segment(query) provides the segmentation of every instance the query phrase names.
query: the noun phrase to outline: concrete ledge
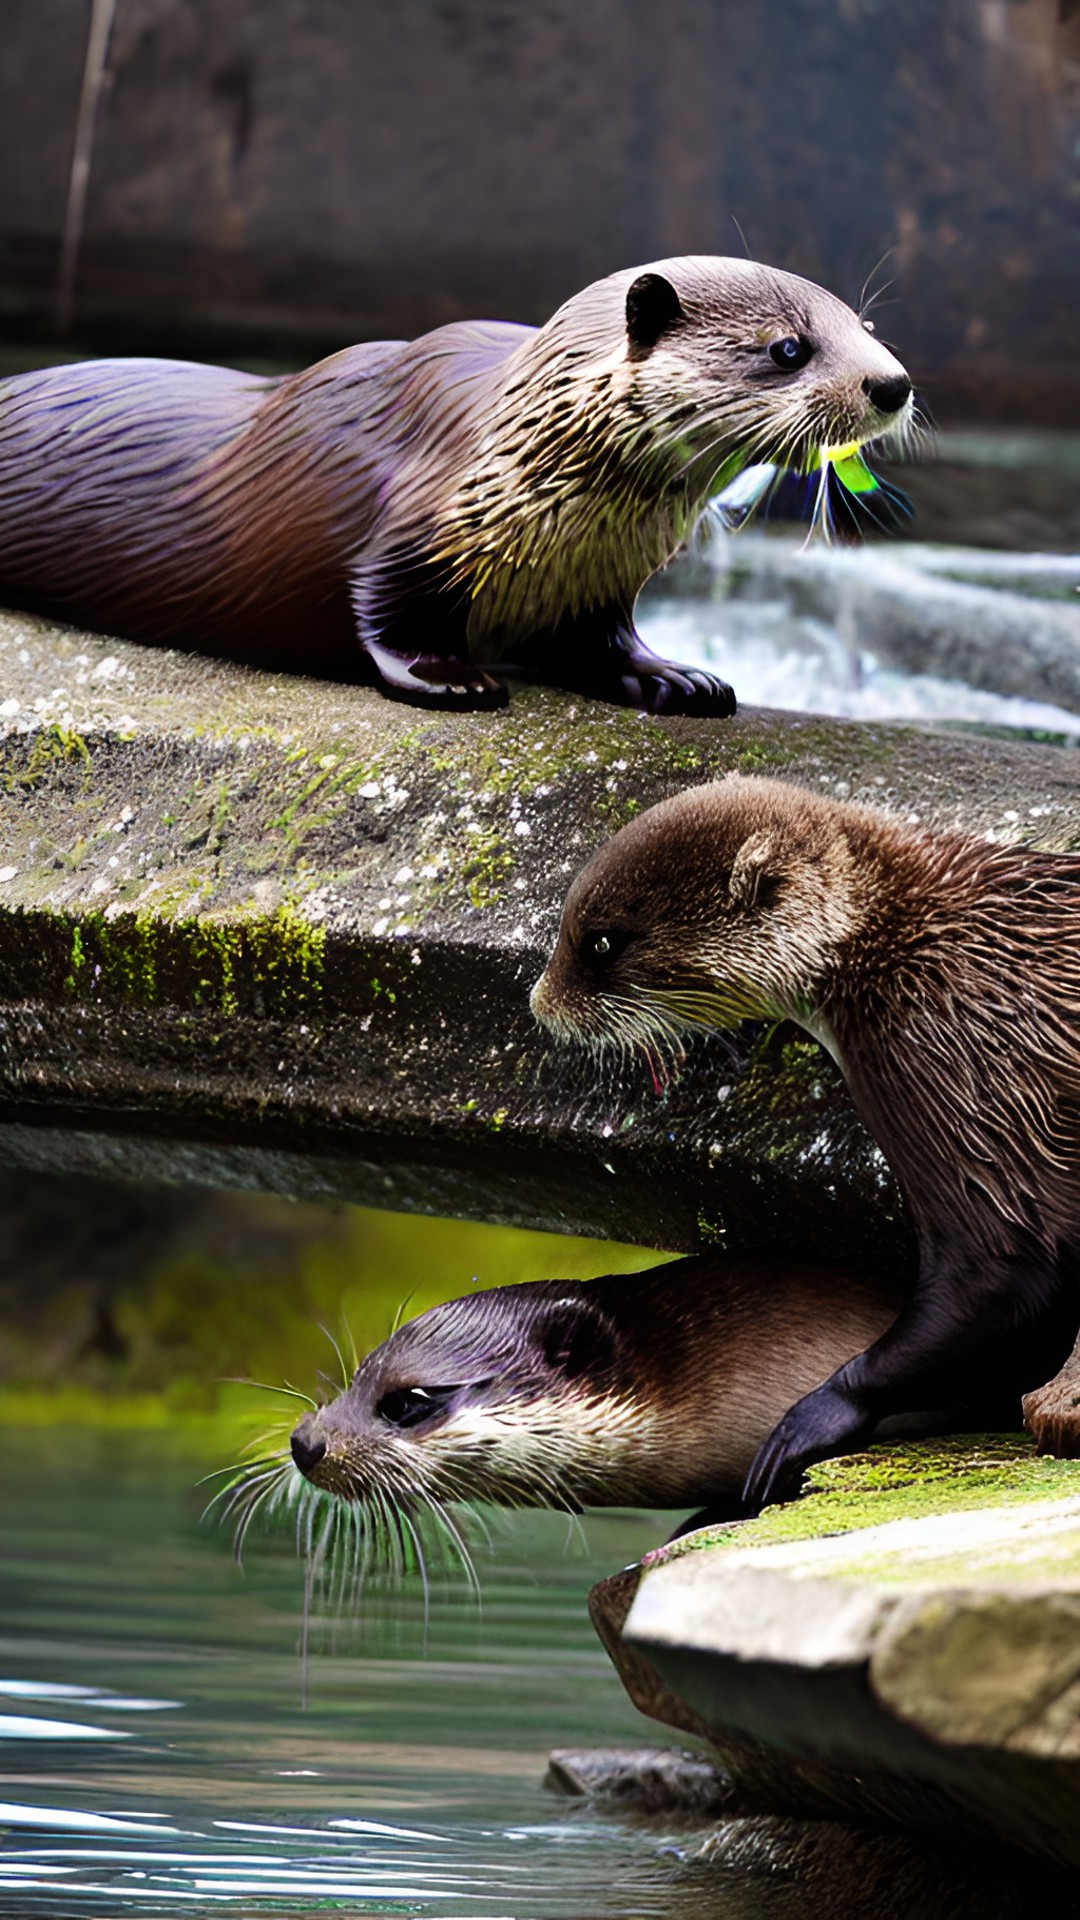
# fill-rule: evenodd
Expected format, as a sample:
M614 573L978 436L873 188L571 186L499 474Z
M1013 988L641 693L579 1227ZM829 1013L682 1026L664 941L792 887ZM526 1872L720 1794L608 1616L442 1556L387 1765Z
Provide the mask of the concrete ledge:
M1028 1443L1003 1439L884 1450L815 1470L818 1494L738 1527L690 1536L648 1559L631 1601L626 1575L609 1596L602 1585L592 1602L605 1638L638 1704L673 1724L705 1731L741 1793L772 1810L843 1813L947 1835L982 1832L1075 1868L1080 1865L1080 1466L1036 1459Z
M505 714L451 716L392 705L365 689L251 671L195 656L139 648L9 613L0 617L0 1154L8 1163L337 1195L374 1204L560 1228L690 1250L725 1233L734 1245L785 1229L827 1251L903 1250L895 1192L829 1061L791 1030L712 1039L697 1048L679 1085L660 1101L636 1064L599 1086L579 1057L548 1051L526 1008L572 874L604 836L635 810L686 784L734 769L774 773L1004 836L1025 835L1054 846L1080 845L1080 752L758 711L729 722L658 721L539 690L519 689Z

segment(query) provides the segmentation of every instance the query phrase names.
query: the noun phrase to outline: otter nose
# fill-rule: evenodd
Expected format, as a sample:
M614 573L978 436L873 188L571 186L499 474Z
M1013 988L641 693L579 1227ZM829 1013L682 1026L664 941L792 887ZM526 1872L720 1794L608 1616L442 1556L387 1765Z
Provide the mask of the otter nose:
M912 383L906 374L899 374L889 379L873 381L868 378L863 381L863 389L876 409L883 413L891 413L900 409L911 395Z
M326 1451L326 1441L312 1432L309 1427L306 1431L304 1422L291 1434L290 1447L295 1464L303 1474L309 1475L313 1468L324 1458Z

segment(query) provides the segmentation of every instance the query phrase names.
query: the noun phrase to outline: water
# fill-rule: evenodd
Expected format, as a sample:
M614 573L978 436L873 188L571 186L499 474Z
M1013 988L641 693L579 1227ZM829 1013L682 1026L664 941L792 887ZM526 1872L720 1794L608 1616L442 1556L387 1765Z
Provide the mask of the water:
M640 602L636 619L645 643L661 656L714 669L735 686L741 707L767 707L872 721L890 719L921 721L936 724L959 722L1058 737L1070 745L1080 743L1080 715L1052 703L997 692L930 674L905 672L882 663L870 649L852 647L835 626L821 619L793 614L786 602L667 599L657 594Z
M299 1648L303 1575L289 1539L252 1535L243 1573L223 1532L199 1524L206 1462L157 1433L0 1432L0 1510L5 1544L0 1599L0 1913L63 1920L96 1915L311 1915L327 1911L538 1920L734 1913L734 1906L699 1908L695 1874L682 1863L688 1837L596 1814L541 1789L551 1746L658 1743L665 1734L632 1709L590 1628L584 1605L589 1585L660 1539L670 1517L592 1515L587 1550L564 1551L568 1524L559 1515L507 1516L493 1554L479 1556L484 1609L478 1614L461 1579L433 1593L426 1642L421 1594L412 1590L365 1600L360 1615L314 1626L306 1709Z

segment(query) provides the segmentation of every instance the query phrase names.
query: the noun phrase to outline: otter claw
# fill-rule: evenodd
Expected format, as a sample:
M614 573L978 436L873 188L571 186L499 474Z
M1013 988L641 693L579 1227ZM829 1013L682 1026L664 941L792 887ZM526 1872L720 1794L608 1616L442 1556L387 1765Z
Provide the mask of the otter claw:
M377 672L381 691L390 696L422 704L460 709L490 709L507 705L509 695L505 685L476 665L455 657L436 654L404 654L370 643L366 650Z
M658 661L641 667L632 680L627 675L622 685L636 685L640 690L639 696L633 703L655 713L727 717L737 711L734 691L717 677L703 670L681 667L673 663Z
M845 1392L827 1382L791 1407L762 1445L747 1476L742 1496L748 1510L754 1514L766 1505L799 1497L806 1469L820 1461L857 1448L873 1429Z

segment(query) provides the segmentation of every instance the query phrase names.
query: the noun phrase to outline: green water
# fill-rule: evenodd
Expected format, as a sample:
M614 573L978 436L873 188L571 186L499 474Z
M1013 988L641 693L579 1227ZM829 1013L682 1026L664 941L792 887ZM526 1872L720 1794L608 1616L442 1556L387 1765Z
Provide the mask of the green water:
M461 1577L435 1583L426 1627L419 1589L374 1594L313 1624L306 1685L299 1653L304 1573L288 1536L253 1534L239 1570L226 1532L200 1523L204 1460L161 1433L0 1430L0 1735L0 1913L25 1916L382 1913L548 1920L703 1913L687 1882L687 1836L601 1816L541 1788L549 1747L654 1741L664 1733L635 1714L591 1630L584 1606L589 1585L661 1538L670 1516L590 1516L585 1551L559 1515L507 1516L478 1562L484 1600L479 1611Z

